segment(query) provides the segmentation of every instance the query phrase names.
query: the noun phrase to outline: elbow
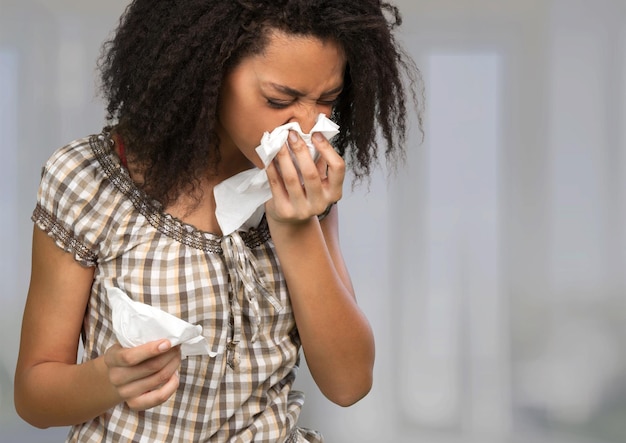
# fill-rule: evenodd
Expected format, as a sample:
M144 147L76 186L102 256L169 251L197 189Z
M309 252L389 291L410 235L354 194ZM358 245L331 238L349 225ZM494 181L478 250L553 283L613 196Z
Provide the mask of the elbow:
M19 417L27 423L32 426L39 429L47 429L58 425L49 422L46 418L39 415L35 412L25 408L20 407L15 403L15 409Z
M29 400L28 393L21 391L19 382L16 382L14 386L14 409L20 418L30 425L40 429L46 429L52 426L46 418L42 414L38 413L37 408L32 407L33 404L36 404L36 400Z
M364 390L350 393L331 399L332 402L339 406L347 408L355 404L365 397L369 393L370 389L366 389Z
M341 407L349 407L355 404L365 397L371 391L373 380L371 374L369 374L360 380L347 383L329 392L324 392L324 395L332 402Z
M45 423L39 421L35 418L31 418L18 412L18 415L27 423L32 426L41 430L47 429L51 427L53 427Z
M37 428L42 429L46 429L50 427L50 425L37 417L37 414L33 413L29 408L22 404L16 396L14 403L15 410L19 417L27 423Z

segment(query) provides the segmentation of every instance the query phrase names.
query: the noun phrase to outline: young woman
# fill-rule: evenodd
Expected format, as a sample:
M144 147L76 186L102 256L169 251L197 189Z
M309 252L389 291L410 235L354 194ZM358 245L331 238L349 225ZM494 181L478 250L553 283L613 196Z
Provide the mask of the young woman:
M25 420L38 427L72 425L68 441L155 441L320 442L321 434L296 425L304 395L292 390L301 346L312 374L323 394L338 405L349 406L367 394L372 384L374 342L369 323L359 308L339 245L337 203L340 199L347 165L358 179L366 177L379 155L377 132L387 158L401 157L405 131L405 71L413 81L419 75L395 43L391 30L401 21L396 8L376 0L136 0L126 9L114 38L104 46L101 70L110 123L102 133L75 141L56 151L45 165L34 215L32 271L15 380L15 407ZM161 309L201 328L211 354L181 357L180 347L165 338L124 349L116 340L107 289L118 288L134 300ZM265 169L271 193L259 220L224 234L216 217L215 186L253 168ZM318 131L310 139L320 158L315 160L299 131L289 130L287 142L266 167L255 150L264 133L288 123L298 123L302 133L309 134L321 113L341 127L332 144ZM81 363L76 362L81 336L84 349Z

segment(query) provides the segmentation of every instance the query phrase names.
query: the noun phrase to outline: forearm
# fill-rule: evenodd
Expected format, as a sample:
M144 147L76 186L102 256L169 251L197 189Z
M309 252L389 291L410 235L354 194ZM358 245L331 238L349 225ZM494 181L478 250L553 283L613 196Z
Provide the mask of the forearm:
M278 223L270 221L270 227L277 252L289 289L295 317L308 365L316 382L324 394L333 401L344 406L356 402L368 392L371 386L374 357L374 342L369 323L357 305L347 273L336 265L318 221L313 218L301 224Z
M36 427L45 428L55 426L66 426L82 423L99 415L122 401L109 382L103 358L98 358L82 364L70 364L58 362L44 362L20 371L20 375L16 377L15 392L15 402L16 410L23 419Z

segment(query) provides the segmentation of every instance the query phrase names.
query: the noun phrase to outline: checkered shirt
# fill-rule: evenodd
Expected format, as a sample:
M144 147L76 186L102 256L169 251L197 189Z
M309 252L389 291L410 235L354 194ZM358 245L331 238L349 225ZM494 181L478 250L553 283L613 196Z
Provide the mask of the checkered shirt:
M200 231L165 213L159 205L136 187L112 149L113 143L107 132L71 142L55 152L44 166L33 221L83 266L94 267L95 274L82 329L83 361L98 357L116 342L112 327L111 310L104 288L117 286L135 300L160 308L188 322L202 325L204 336L217 357L191 356L183 360L180 370L180 385L174 396L161 405L139 413L121 403L90 421L72 427L67 442L322 442L320 433L296 427L304 399L302 393L292 390L298 364L300 345L287 289L266 222L262 222L257 228L223 237Z

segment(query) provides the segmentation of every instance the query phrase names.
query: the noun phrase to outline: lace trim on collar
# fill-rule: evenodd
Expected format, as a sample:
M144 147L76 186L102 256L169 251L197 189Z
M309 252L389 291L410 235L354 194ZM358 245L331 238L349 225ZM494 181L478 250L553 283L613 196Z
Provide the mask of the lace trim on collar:
M163 212L162 205L137 187L130 177L127 170L117 161L112 151L114 143L109 133L105 131L98 135L90 136L89 143L92 151L112 184L130 200L138 211L142 214L156 230L181 243L208 253L223 254L221 239L218 235L200 230L168 214ZM239 233L248 248L255 248L268 241L270 234L266 221L264 217L259 226L248 231Z

